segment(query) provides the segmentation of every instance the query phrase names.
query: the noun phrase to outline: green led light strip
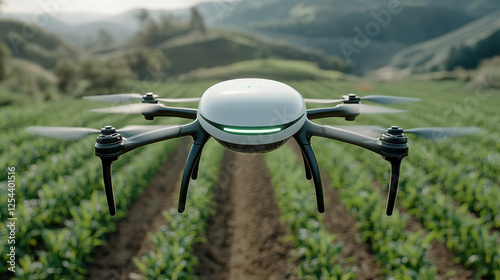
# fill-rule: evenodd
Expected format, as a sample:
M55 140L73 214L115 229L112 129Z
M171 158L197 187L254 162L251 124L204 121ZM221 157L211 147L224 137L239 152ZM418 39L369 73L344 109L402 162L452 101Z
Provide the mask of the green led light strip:
M241 134L266 134L275 133L281 131L281 128L279 127L275 128L261 129L241 129L225 127L224 126L223 130L230 133Z

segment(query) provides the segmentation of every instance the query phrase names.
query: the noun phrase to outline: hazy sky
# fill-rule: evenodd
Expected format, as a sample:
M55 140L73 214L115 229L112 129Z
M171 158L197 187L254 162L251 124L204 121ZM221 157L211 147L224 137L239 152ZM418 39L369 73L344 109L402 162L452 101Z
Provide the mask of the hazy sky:
M106 14L117 14L136 8L163 9L177 9L189 7L196 3L208 1L209 0L3 0L4 3L2 7L2 12L7 13L43 13L45 9L53 13L54 11L63 12L74 12Z

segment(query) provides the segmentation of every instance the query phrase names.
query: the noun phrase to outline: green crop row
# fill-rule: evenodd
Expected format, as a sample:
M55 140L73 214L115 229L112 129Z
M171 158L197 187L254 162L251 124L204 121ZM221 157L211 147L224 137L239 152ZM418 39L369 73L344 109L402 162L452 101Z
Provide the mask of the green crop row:
M335 236L329 233L322 225L321 215L317 213L313 188L306 188L307 182L297 164L294 155L287 147L283 147L267 155L266 162L271 174L272 183L275 189L279 207L282 213L282 218L288 225L290 232L287 240L292 242L294 247L294 261L299 263L294 273L301 279L355 279L356 276L353 269L349 267L344 267L344 263L339 255L342 249L342 244L335 244Z
M205 242L204 234L209 215L213 214L212 206L212 199L214 187L217 182L218 175L222 157L222 148L216 145L215 141L211 141L205 148L201 159L198 180L190 182L189 191L189 207L180 215L175 208L168 212L164 211L164 215L166 220L166 224L162 225L156 233L147 234L155 246L155 250L150 251L144 256L140 258L135 258L134 262L141 272L145 279L170 279L174 280L187 279L197 279L193 272L199 262L193 252L194 243Z
M59 155L68 155L76 149L81 149L86 151L90 154L93 154L93 145L89 141L87 146L92 149L84 148L79 144L81 142L74 142L48 138L40 136L31 135L23 131L18 131L20 135L29 135L23 143L19 145L13 145L0 156L0 163L4 166L15 166L17 171L23 173L32 168L36 168L36 165L41 164L52 164L55 169L59 169L54 165L58 164L55 157ZM106 122L111 123L119 127L125 122L123 117L114 115L110 117L106 118ZM103 125L102 116L100 119L93 121L82 121L86 126L98 128ZM0 181L6 180L7 174L0 174ZM42 172L40 175L44 175Z
M364 167L359 165L351 152L345 150L336 143L322 139L314 139L313 143L317 150L318 160L323 171L330 176L333 186L339 189L340 198L345 204L347 208L355 217L358 222L358 226L362 240L369 242L376 256L383 265L383 272L398 279L432 279L436 276L437 270L435 264L425 258L428 249L433 238L432 234L425 235L421 231L412 233L405 230L408 215L400 215L396 209L391 217L385 215L385 203L379 191L373 187L373 182L367 175ZM390 172L389 164L385 165L384 159L371 157L373 165L382 166L386 172Z
M24 254L20 249L18 253L20 268L16 273L17 279L84 279L86 273L85 264L92 262L91 255L95 248L104 244L105 234L114 230L116 219L126 216L127 209L134 200L140 194L170 153L176 147L177 141L172 141L153 145L143 150L139 156L135 157L118 171L113 173L114 181L114 187L117 205L117 217L109 216L105 197L101 189L86 190L89 196L80 199L78 204L69 206L69 216L64 222L64 228L43 228L39 230L43 243L44 250L37 249L28 254ZM86 185L81 185L80 188L86 188ZM101 177L94 173L95 177Z
M457 83L412 83L408 85L403 83L399 91L395 91L395 85L387 86L376 86L396 95L422 97L422 102L398 106L412 111L408 113L388 116L381 115L365 117L361 116L353 123L347 123L342 120L328 120L327 123L358 125L365 124L388 126L395 124L407 128L423 126L478 126L483 130L479 134L445 141L424 141L410 134L410 157L403 162L402 169L401 185L397 201L404 205L410 213L415 215L432 234L454 252L462 262L475 268L478 276L490 276L498 274L498 234L490 235L490 225L496 227L499 219L498 202L498 192L499 164L498 158L500 147L495 138L494 113L498 107L498 98L478 107L465 106L468 99L474 98L474 93L461 91ZM355 160L361 163L362 170L373 175L380 184L386 186L389 179L390 169L387 165L376 164L373 154L344 144L340 144L343 148L343 153L355 155ZM323 97L331 89L326 86L317 92L309 91L311 95L318 97L323 93Z

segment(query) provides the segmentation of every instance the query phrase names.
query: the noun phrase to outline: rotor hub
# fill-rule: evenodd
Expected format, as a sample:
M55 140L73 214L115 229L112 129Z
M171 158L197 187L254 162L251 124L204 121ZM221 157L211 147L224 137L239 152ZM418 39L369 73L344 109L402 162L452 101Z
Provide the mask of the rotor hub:
M116 129L113 127L109 125L101 129L101 134L108 135L115 133L116 133Z
M122 136L118 133L117 132L115 128L111 126L105 126L105 127L101 129L101 133L97 138L97 143L102 144L112 144L121 143L122 140Z
M403 134L403 129L398 127L399 126L390 126L392 127L388 128L387 132L383 134L380 138L381 141L385 144L403 144L407 143L407 138L405 134Z
M152 92L149 92L145 94L142 99L142 103L154 103L152 104L158 103L158 95L153 94Z
M403 133L403 129L398 127L399 126L392 126L389 128L388 129L387 133L392 135L396 135L397 136L402 134Z
M359 104L360 100L360 96L359 98L356 94L353 93L351 93L346 96L344 96L344 103L347 104Z

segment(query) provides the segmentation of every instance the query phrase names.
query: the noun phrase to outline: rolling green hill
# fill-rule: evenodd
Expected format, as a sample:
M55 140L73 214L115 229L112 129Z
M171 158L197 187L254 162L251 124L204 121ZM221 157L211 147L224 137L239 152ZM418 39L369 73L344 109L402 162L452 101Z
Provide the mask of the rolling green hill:
M83 52L60 37L39 27L27 24L22 22L11 20L0 20L0 42L2 42L10 48L13 57L25 59L38 64L45 68L49 69L54 67L58 59L64 57L73 57Z
M179 76L179 80L186 81L209 80L223 80L248 77L273 79L278 80L305 80L336 79L342 75L340 72L336 71L319 69L315 63L306 61L295 61L275 59L259 59L239 62L226 66L222 66L210 68L201 68Z
M321 51L327 55L336 55L347 60L351 60L355 62L354 72L358 74L380 67L387 63L393 54L413 44L441 36L472 21L482 15L468 5L459 5L451 1L402 1L401 12L392 14L376 34L369 37L370 43L358 49L351 55L347 55L341 44L354 44L357 28L365 30L367 24L377 20L376 15L387 13L388 1L339 1L313 0L309 1L287 0L275 0L273 1L243 1L230 4L211 3L199 5L208 22L212 25L246 30L258 34L285 41L292 44ZM473 1L477 7L486 7L478 1ZM495 7L500 7L497 3L490 3Z
M439 37L406 48L395 54L386 66L399 69L407 68L415 72L422 72L443 69L453 47L466 46L474 46L482 40L491 36L500 31L500 9L484 17L479 19L451 32Z
M270 39L264 39L258 36L246 34L240 31L231 31L214 28L209 28L205 34L201 34L197 31L185 32L156 45L151 46L152 49L160 49L171 62L171 66L168 70L168 76L175 76L195 70L199 68L208 68L222 66L226 66L238 62L268 57L280 59L308 61L317 64L320 68L327 69L331 67L329 63L329 58L318 52L298 47L282 42ZM129 42L117 44L97 50L93 56L108 57L114 57L119 56L131 49L141 46L141 42L137 40L130 40Z
M255 59L263 55L281 59L310 61L316 63L323 68L327 68L328 64L327 57L319 53L301 49L287 44L269 40L263 40L257 37L234 32L226 32L214 31L204 37L189 35L170 41L158 46L172 62L171 74L175 75L188 72L200 68L205 68L229 65L236 62Z

